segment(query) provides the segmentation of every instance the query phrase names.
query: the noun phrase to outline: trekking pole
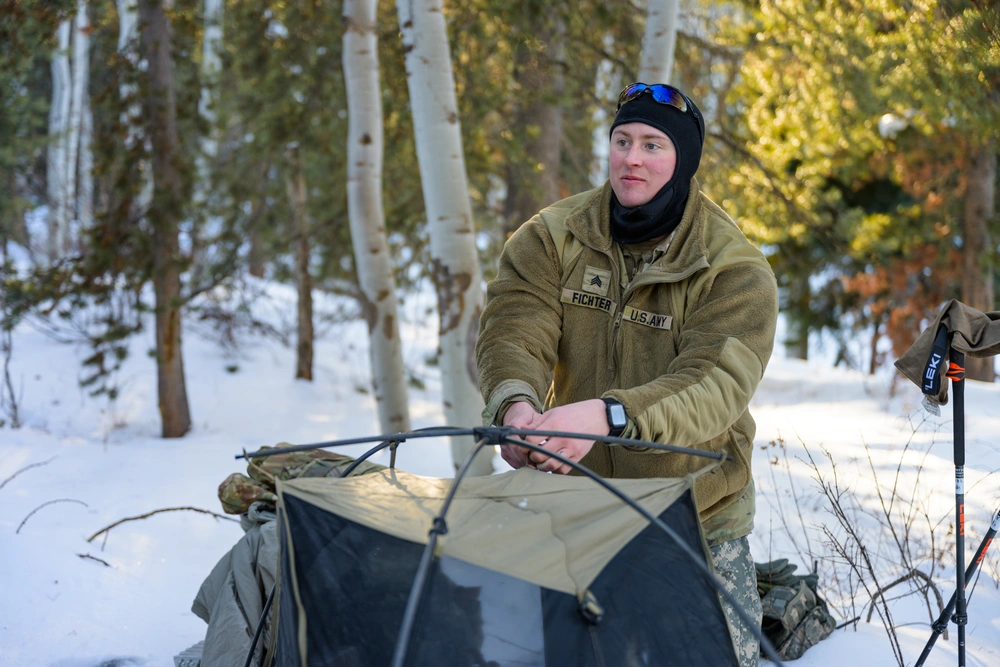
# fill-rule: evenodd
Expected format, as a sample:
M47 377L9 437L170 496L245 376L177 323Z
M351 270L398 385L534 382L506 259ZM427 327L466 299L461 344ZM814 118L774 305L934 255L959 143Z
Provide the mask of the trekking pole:
M951 596L948 603L941 612L938 618L932 625L932 633L914 666L915 667L922 667L934 646L939 636L946 631L951 616L955 608L957 600L957 592ZM1000 509L998 509L994 516L990 527L978 548L974 557L965 572L965 582L970 581L976 574L987 553L993 539L1000 528Z
M951 347L949 356L950 361L947 377L952 380L954 397L953 409L955 482L956 498L956 600L954 620L958 628L958 667L966 667L966 645L967 603L965 587L966 581L964 543L965 526L964 507L964 474L965 450L964 401L965 355Z

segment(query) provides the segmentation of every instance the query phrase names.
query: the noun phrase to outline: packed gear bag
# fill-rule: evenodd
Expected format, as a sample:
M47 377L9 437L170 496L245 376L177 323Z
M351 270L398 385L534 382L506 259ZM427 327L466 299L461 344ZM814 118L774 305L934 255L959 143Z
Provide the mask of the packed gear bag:
M266 457L256 457L248 461L248 476L241 473L233 473L219 485L218 496L226 514L243 514L248 512L251 505L257 501L273 506L277 503L275 480L286 480L303 477L337 477L356 460L352 457L320 449L294 452ZM356 469L354 474L364 474L382 469L386 466L363 461ZM276 448L292 446L288 443L277 443ZM262 450L271 449L265 446Z
M829 611L826 602L818 596L817 587L818 575L814 573L803 575L793 574L797 567L784 558L766 563L755 563L758 593L761 597L763 613L762 624L762 633L770 639L781 658L791 660L799 658L806 650L831 634L837 623Z

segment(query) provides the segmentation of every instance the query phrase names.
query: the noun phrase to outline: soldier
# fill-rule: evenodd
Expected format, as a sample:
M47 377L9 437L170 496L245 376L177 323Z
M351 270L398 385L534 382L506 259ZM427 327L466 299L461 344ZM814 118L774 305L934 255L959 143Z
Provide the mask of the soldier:
M526 222L505 244L496 278L489 284L477 350L481 389L487 403L483 421L520 428L609 435L728 453L732 459L695 481L695 499L718 573L751 618L761 620L753 562L746 537L753 527L754 495L750 464L755 426L747 408L772 351L777 311L777 285L767 261L723 211L700 191L696 177L706 132L700 109L685 95L671 85L634 83L623 89L611 129L609 179L603 186L555 203ZM703 458L575 439L530 437L526 440L579 462L607 478L681 477L706 465ZM514 468L527 466L559 474L572 473L570 467L542 454L507 445L501 455ZM741 665L757 665L758 643L727 603L723 603Z

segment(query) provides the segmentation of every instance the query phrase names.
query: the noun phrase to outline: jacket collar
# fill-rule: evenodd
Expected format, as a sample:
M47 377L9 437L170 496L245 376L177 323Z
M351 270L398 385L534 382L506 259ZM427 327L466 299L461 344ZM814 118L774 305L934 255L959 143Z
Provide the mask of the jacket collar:
M696 177L692 178L689 197L681 221L673 234L673 238L667 251L651 268L669 274L684 274L701 266L708 266L708 254L705 236L705 220L707 212ZM603 253L611 253L614 243L610 231L610 212L612 189L607 180L603 186L592 191L592 195L566 217L565 226L583 244Z

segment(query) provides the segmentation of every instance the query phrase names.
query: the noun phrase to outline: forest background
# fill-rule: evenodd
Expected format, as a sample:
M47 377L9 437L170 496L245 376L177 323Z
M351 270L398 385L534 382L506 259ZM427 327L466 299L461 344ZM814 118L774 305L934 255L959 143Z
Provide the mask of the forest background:
M599 184L606 178L607 131L620 87L639 78L675 83L701 104L709 128L699 184L767 254L779 281L789 355L806 358L811 334L833 335L837 363L871 372L906 350L943 301L956 297L985 312L995 309L997 137L1000 132L1000 10L989 0L667 1L592 2L471 0L459 3L352 0L0 0L0 233L4 375L0 380L0 419L17 427L17 391L8 371L16 325L28 318L58 339L90 345L80 377L86 390L115 400L120 388L116 373L147 313L155 314L159 401L165 437L182 437L191 427L180 342L182 314L227 333L242 328L279 338L297 350L295 376L311 381L315 331L355 317L369 322L375 395L384 433L408 430L407 385L420 382L401 362L395 303L426 277L436 286L446 419L455 424L477 423L480 405L471 358L483 288L505 238L545 204ZM291 283L298 293L296 323L280 330L255 320L247 304L255 298L247 275ZM311 298L315 291L349 296L356 307L317 316ZM970 377L993 381L992 361L970 362ZM12 243L28 249L31 261L16 263L7 254ZM46 219L44 235L25 223L32 212Z

